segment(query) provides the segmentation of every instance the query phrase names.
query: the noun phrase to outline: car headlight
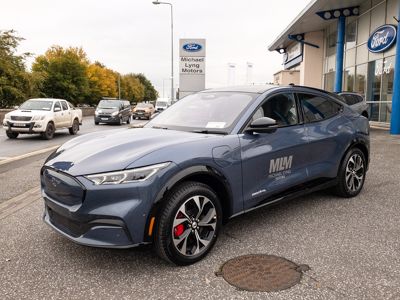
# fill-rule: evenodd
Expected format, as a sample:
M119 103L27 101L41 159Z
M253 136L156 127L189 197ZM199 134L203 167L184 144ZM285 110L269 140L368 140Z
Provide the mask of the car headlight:
M117 111L115 112L114 113L113 111L112 116L116 116L120 113Z
M95 111L95 112L96 117L99 113L98 111Z
M144 167L121 171L105 173L90 175L84 176L91 181L96 185L102 185L117 184L137 182L144 181L148 179L162 169L166 168L171 162L167 162Z
M33 116L32 121L37 121L46 119L45 118L45 116L44 115L40 116L36 115L38 116Z

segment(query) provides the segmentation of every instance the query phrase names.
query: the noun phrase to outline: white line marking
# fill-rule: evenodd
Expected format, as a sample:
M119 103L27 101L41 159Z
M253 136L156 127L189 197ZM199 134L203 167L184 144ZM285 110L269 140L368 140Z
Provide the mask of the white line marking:
M34 202L41 199L40 188L41 187L36 187L34 188L29 190L21 194L2 203L0 203L0 220L1 220L25 207L33 202Z
M56 145L56 146L51 147L35 151L21 155L5 159L5 160L0 161L0 165L3 165L11 162L16 161L33 156L48 152L56 149L61 146L60 145Z
M0 157L0 161L1 160L9 159L11 157Z

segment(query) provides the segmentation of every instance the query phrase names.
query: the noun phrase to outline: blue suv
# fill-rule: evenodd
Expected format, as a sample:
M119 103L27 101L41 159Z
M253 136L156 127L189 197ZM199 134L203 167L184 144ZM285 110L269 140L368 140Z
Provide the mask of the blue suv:
M369 161L369 124L367 119L354 111L337 95L316 89L297 86L252 86L208 90L185 97L150 121L144 128L128 128L89 134L70 140L49 156L41 171L41 185L45 206L44 221L62 235L79 244L98 247L123 248L152 243L157 253L166 260L179 265L191 264L203 258L215 244L222 224L231 218L259 207L269 205L321 189L331 188L341 197L352 197L359 194L363 186Z

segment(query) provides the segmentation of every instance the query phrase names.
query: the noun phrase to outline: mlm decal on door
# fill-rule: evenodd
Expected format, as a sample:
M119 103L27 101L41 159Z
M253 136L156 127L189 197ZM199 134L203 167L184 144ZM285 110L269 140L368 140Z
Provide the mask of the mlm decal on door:
M273 179L278 180L282 179L291 174L291 170L293 159L293 155L289 156L287 156L274 159L270 159L269 170L269 178L275 178Z

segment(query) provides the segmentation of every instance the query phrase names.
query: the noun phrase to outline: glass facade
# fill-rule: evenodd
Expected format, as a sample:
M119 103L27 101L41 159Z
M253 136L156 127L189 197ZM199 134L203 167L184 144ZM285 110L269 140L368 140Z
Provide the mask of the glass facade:
M397 12L397 0L369 0L360 5L360 16L356 17L348 18L346 23L345 54L343 78L343 91L353 91L363 95L369 104L369 115L371 121L387 123L390 123L392 97L393 93L393 80L395 64L395 46L383 53L372 53L368 51L367 42L370 35L376 28L385 24L392 24L397 25L393 17ZM325 31L325 47L326 49L324 67L324 88L333 92L334 82L336 51L336 42L332 42L336 35L336 22L328 26Z

